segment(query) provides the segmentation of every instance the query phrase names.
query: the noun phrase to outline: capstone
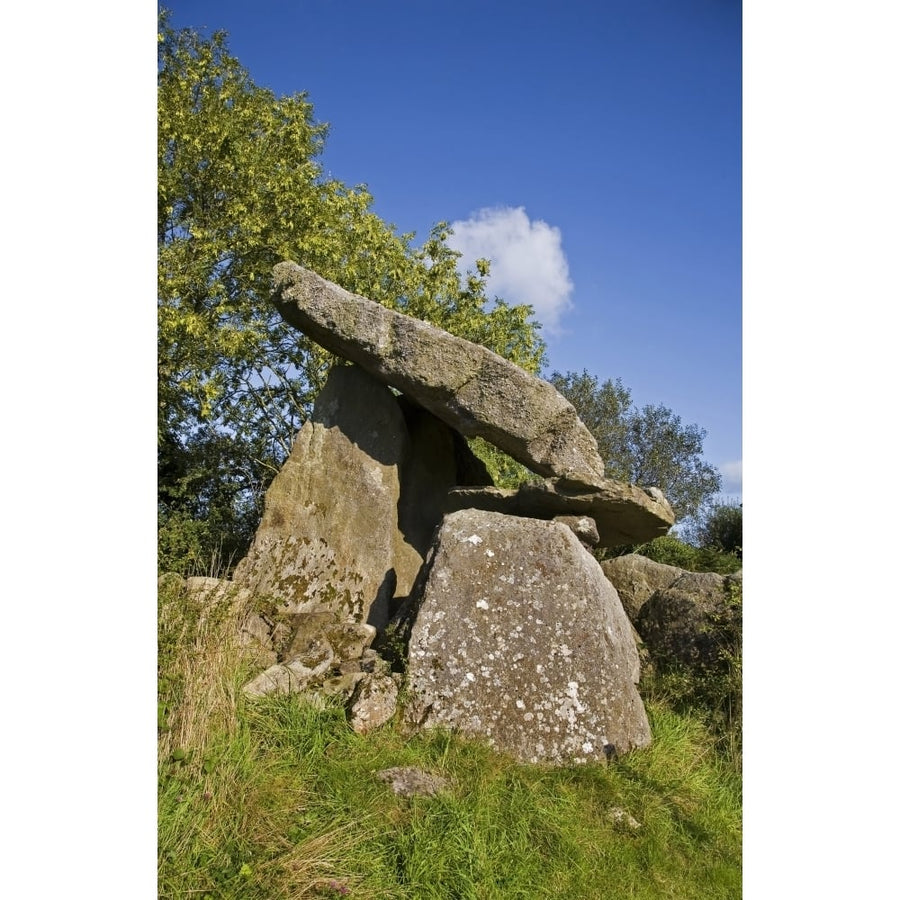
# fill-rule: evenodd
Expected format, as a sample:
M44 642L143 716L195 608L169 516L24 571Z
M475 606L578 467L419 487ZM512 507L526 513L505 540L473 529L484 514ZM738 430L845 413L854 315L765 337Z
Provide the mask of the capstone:
M578 417L574 407L551 385L487 349L350 292L293 262L283 262L274 267L275 303L283 318L328 350L362 366L375 377L405 394L466 437L481 436L540 475L559 477L576 486L591 487L602 483L604 468L594 437Z

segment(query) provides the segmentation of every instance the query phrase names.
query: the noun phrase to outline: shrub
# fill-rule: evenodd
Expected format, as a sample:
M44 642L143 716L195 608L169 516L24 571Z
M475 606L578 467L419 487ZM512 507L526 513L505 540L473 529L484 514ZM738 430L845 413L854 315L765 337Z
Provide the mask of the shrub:
M225 530L217 517L203 518L195 517L182 510L160 511L158 515L158 573L174 572L184 576L202 575L212 577L227 577L235 565L247 553L252 535Z
M637 553L659 563L675 566L687 571L700 572L712 572L724 575L731 574L741 569L742 561L738 556L710 547L697 547L672 535L665 535L641 545L631 545L608 550L597 558L609 558L630 553Z
M667 535L655 539L645 544L637 546L633 551L656 562L674 566L690 571L696 571L698 549L673 536Z

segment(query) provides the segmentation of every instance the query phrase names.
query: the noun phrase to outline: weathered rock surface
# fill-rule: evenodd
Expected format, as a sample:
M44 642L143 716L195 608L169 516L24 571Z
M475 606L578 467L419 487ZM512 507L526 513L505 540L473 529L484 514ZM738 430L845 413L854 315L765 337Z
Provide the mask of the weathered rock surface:
M229 585L228 580L211 577L197 576L192 576L185 579L186 591L201 603L216 602L224 596L223 591L228 591Z
M485 739L524 762L576 763L607 760L611 746L620 753L650 743L650 731L645 711L634 684L639 674L637 653L628 620L615 591L598 564L567 526L552 522L512 517L480 510L465 510L446 515L420 580L422 597L413 596L418 608L408 647L408 701L403 719L411 728L445 726Z
M323 638L327 628L336 624L337 620L333 611L317 611L315 612L299 613L279 617L279 624L283 626L286 632L278 642L274 644L274 648L279 655L281 662L288 662L308 652L308 648Z
M396 677L386 674L365 674L359 681L350 702L349 720L351 727L355 732L364 734L383 725L393 717L396 711L399 689Z
M599 535L596 524L593 518L586 516L564 515L555 515L552 520L568 526L585 547L591 548L596 547L599 543Z
M577 486L591 487L603 484L604 469L594 437L579 419L573 406L552 386L486 349L348 291L291 262L282 262L274 268L275 302L283 318L332 352L359 364L374 376L406 394L465 436L481 436L540 475L560 477Z
M278 600L288 612L330 611L343 621L367 622L379 627L387 622L390 601L396 592L406 596L423 559L405 539L398 525L399 467L410 447L404 417L391 391L356 367L335 367L317 400L312 418L299 431L292 452L266 493L264 514L250 551L234 572L234 581L257 595Z
M603 479L592 491L576 490L556 480L523 484L517 491L491 487L461 487L448 492L446 508L450 511L467 508L475 508L532 518L551 519L561 515L590 516L596 522L599 546L605 547L644 542L665 534L674 523L674 511L657 489L644 490L634 485Z
M424 796L428 797L433 796L449 787L449 783L447 779L429 773L415 767L394 767L377 772L377 776L380 780L389 784L394 793L402 797Z
M331 611L317 612L296 614L290 617L293 623L292 631L279 654L280 660L272 664L245 686L244 691L248 696L261 696L272 692L297 693L312 689L327 694L343 694L348 699L358 684L366 675L363 671L364 660L374 655L369 649L377 630L369 624L336 621Z
M741 639L742 612L740 604L733 602L731 584L739 585L742 579L710 573L684 572L680 577L667 586L657 590L642 606L635 625L646 645L654 664L664 666L673 663L686 665L696 670L711 670L723 664L722 651L735 651Z
M304 658L311 653L316 654L316 649L324 640L328 644L337 660L359 660L370 646L376 634L376 629L367 623L337 622L331 612L315 612L295 615L291 617L293 626L291 639L281 654L283 663L299 658Z
M623 831L634 832L639 830L643 826L633 816L621 807L612 807L608 812L607 816L616 828Z
M244 686L243 691L247 696L256 697L271 693L297 693L308 687L313 681L322 677L329 671L334 661L334 654L332 649L324 639L316 645L317 653L311 651L305 655L297 657L286 663L277 663L261 673Z
M413 401L397 396L358 366L335 366L318 398L311 419L299 430L290 456L266 493L264 514L250 551L234 572L234 583L258 596L277 600L283 612L330 611L345 621L368 622L379 629L388 621L393 597L407 597L443 512L447 492L456 485L490 485L490 475L459 434ZM201 578L196 591L211 590Z
M685 570L677 567L656 562L638 554L629 554L602 561L601 566L618 593L624 608L632 623L636 622L638 616L643 605L657 590L667 587L685 574Z

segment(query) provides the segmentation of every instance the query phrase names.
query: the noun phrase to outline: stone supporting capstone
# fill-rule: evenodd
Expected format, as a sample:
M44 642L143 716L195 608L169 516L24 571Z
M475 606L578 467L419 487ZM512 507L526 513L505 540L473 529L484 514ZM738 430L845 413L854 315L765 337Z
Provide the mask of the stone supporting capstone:
M552 519L558 516L589 516L596 522L598 536L595 545L609 547L645 542L667 533L675 518L671 507L659 491L642 489L634 485L604 479L593 491L574 490L552 480L525 484L515 491L493 487L457 487L448 493L446 503L447 512L468 508L482 509L518 516L546 519Z

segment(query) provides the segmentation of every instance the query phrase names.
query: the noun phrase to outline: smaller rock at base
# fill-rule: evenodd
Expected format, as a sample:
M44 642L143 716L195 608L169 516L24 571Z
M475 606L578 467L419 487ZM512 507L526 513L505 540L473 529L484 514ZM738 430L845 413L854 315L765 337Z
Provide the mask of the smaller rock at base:
M249 614L240 626L239 641L242 646L257 644L268 650L272 650L271 628L264 618L257 614Z
M291 631L290 638L280 650L282 661L286 662L315 653L315 649L321 642L327 627L336 621L332 612L323 611L294 614L290 617L291 625Z
M375 650L369 648L363 654L359 661L361 671L374 674L383 675L388 675L391 670L390 663L386 660Z
M261 673L243 688L243 693L251 698L273 693L298 693L308 686L312 680L321 676L331 667L333 660L333 653L328 652L312 669L304 664L299 658L285 664L275 664Z
M364 677L361 671L342 673L326 679L322 682L322 693L327 696L338 696L348 699L351 697L359 681Z
M729 667L729 658L722 651L741 646L741 607L732 601L728 585L734 582L719 574L707 572L685 572L667 587L657 590L643 605L634 625L648 648L653 663L666 667L674 663L689 667L698 674L717 671L724 673Z
M377 777L390 785L395 794L405 797L422 796L434 796L449 786L448 780L414 767L394 767L377 772Z
M186 584L188 592L201 601L207 601L216 599L220 599L221 595L227 590L231 584L225 580L211 577L195 576L186 578Z
M616 589L627 615L632 623L636 622L642 607L656 591L666 588L683 575L685 571L677 567L656 562L638 554L629 554L604 560L600 563L604 573Z
M359 660L369 648L377 633L373 626L365 623L337 623L328 627L325 631L328 641L334 649L336 657L342 660Z
M335 660L335 653L328 640L323 636L311 638L299 650L295 650L290 656L286 656L284 662L289 665L298 662L310 670L315 670L318 674L329 669ZM321 668L324 663L325 669Z
M352 728L356 733L364 734L383 725L392 718L396 711L398 695L397 681L389 675L377 674L365 674L358 683L351 700L349 721Z
M608 818L617 829L628 831L638 831L643 825L639 822L625 810L620 807L614 807L609 810Z

